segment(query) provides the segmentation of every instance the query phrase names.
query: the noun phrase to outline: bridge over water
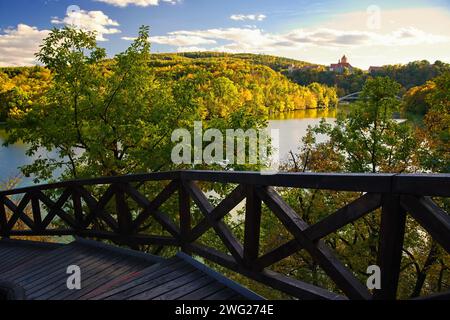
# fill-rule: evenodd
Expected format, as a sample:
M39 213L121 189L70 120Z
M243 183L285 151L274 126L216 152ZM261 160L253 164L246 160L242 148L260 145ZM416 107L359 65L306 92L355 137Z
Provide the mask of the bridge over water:
M360 95L362 92L363 91L359 91L357 92L351 93L339 98L339 103L348 103L360 100ZM399 96L397 96L395 97L399 100L403 99Z

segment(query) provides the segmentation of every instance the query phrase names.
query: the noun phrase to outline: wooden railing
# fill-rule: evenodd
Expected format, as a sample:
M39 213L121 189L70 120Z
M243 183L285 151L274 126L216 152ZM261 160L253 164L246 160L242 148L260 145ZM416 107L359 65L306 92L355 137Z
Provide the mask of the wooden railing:
M54 236L73 235L113 241L130 246L151 245L180 247L184 251L204 258L259 282L301 299L395 299L398 287L406 214L410 214L448 253L450 249L450 216L433 201L431 197L450 197L450 175L358 174L282 173L274 175L263 175L253 172L178 171L170 172L63 182L0 192L0 237L34 236ZM381 207L381 222L377 260L382 273L381 289L371 292L337 257L333 250L321 239ZM308 225L283 199L277 191L278 187L360 192L360 197L313 225ZM270 266L299 251L305 249L333 281L340 290L338 294L270 270ZM264 254L260 255L260 228L263 202L277 218L294 239ZM245 227L243 244L236 238L223 219L245 198ZM237 185L234 190L217 205L213 206L198 185L205 182ZM198 239L212 228L229 253L199 243ZM147 182L160 182L162 191L152 199L148 199L139 188ZM176 210L171 216L161 211L161 207L174 193L178 195ZM146 228L146 221L151 218L157 221L166 234L151 235ZM194 203L203 215L201 221L193 225L192 208ZM432 298L449 297L449 293L440 293ZM114 199L114 213L107 204ZM141 209L139 213L130 209L130 205ZM94 196L93 190L103 190L101 194Z

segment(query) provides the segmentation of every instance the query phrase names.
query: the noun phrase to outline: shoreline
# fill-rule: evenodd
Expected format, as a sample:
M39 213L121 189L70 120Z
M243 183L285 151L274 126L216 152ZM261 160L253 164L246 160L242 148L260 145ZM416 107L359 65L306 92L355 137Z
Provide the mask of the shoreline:
M269 112L269 115L274 115L286 113L291 112L303 111L314 110L329 110L336 109L339 107L337 106L333 107L328 107L314 108L296 109L284 111L280 112L281 111L273 112Z

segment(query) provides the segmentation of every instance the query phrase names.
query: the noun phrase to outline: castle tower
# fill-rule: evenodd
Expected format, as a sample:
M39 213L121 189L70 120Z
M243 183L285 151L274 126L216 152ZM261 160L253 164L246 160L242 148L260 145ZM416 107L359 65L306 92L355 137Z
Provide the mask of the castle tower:
M345 64L348 62L347 59L348 58L344 55L341 60L340 63Z

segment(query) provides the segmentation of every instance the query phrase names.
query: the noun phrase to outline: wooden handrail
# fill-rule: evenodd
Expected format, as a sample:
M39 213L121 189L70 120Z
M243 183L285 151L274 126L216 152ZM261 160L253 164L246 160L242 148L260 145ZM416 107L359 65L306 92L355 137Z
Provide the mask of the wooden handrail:
M365 174L323 173L282 173L267 175L256 172L175 171L167 172L67 181L0 192L0 236L4 238L20 236L56 236L71 235L110 241L136 248L142 245L170 246L179 247L186 253L197 255L286 293L302 299L396 299L397 293L406 217L409 213L446 251L450 252L450 217L429 196L450 197L450 174ZM380 207L381 219L378 258L378 264L382 271L382 289L370 292L338 258L322 239ZM308 225L283 199L278 192L278 187L360 192L361 196L314 225ZM270 266L300 251L305 249L320 267L326 272L343 294L337 294L307 283L271 271ZM262 216L262 203L270 210L294 239L260 256L260 227ZM245 211L244 242L240 242L222 220L245 198ZM237 185L234 190L217 205L211 203L199 186L197 182L209 182ZM228 252L225 253L199 243L198 239L212 228ZM165 183L157 196L150 199L135 186L150 181ZM176 194L179 205L173 210L178 219L173 219L160 208ZM162 234L150 234L147 225L150 218L160 226ZM196 205L203 217L197 224L193 226L192 204ZM19 230L18 225L19 221L27 226L29 230ZM141 212L133 215L130 206L140 208ZM114 206L107 206L113 198ZM94 186L95 193L89 191Z
M76 185L88 186L93 185L104 185L122 182L126 183L136 182L172 180L193 180L209 182L230 183L243 183L251 185L264 185L278 187L308 188L341 191L353 191L387 193L397 193L416 194L426 196L437 196L450 197L450 174L408 174L354 173L289 173L263 174L259 172L233 171L213 171L185 170L181 171L160 172L89 179L71 180L49 184L0 191L0 196L20 194L36 190L45 190L58 189Z

